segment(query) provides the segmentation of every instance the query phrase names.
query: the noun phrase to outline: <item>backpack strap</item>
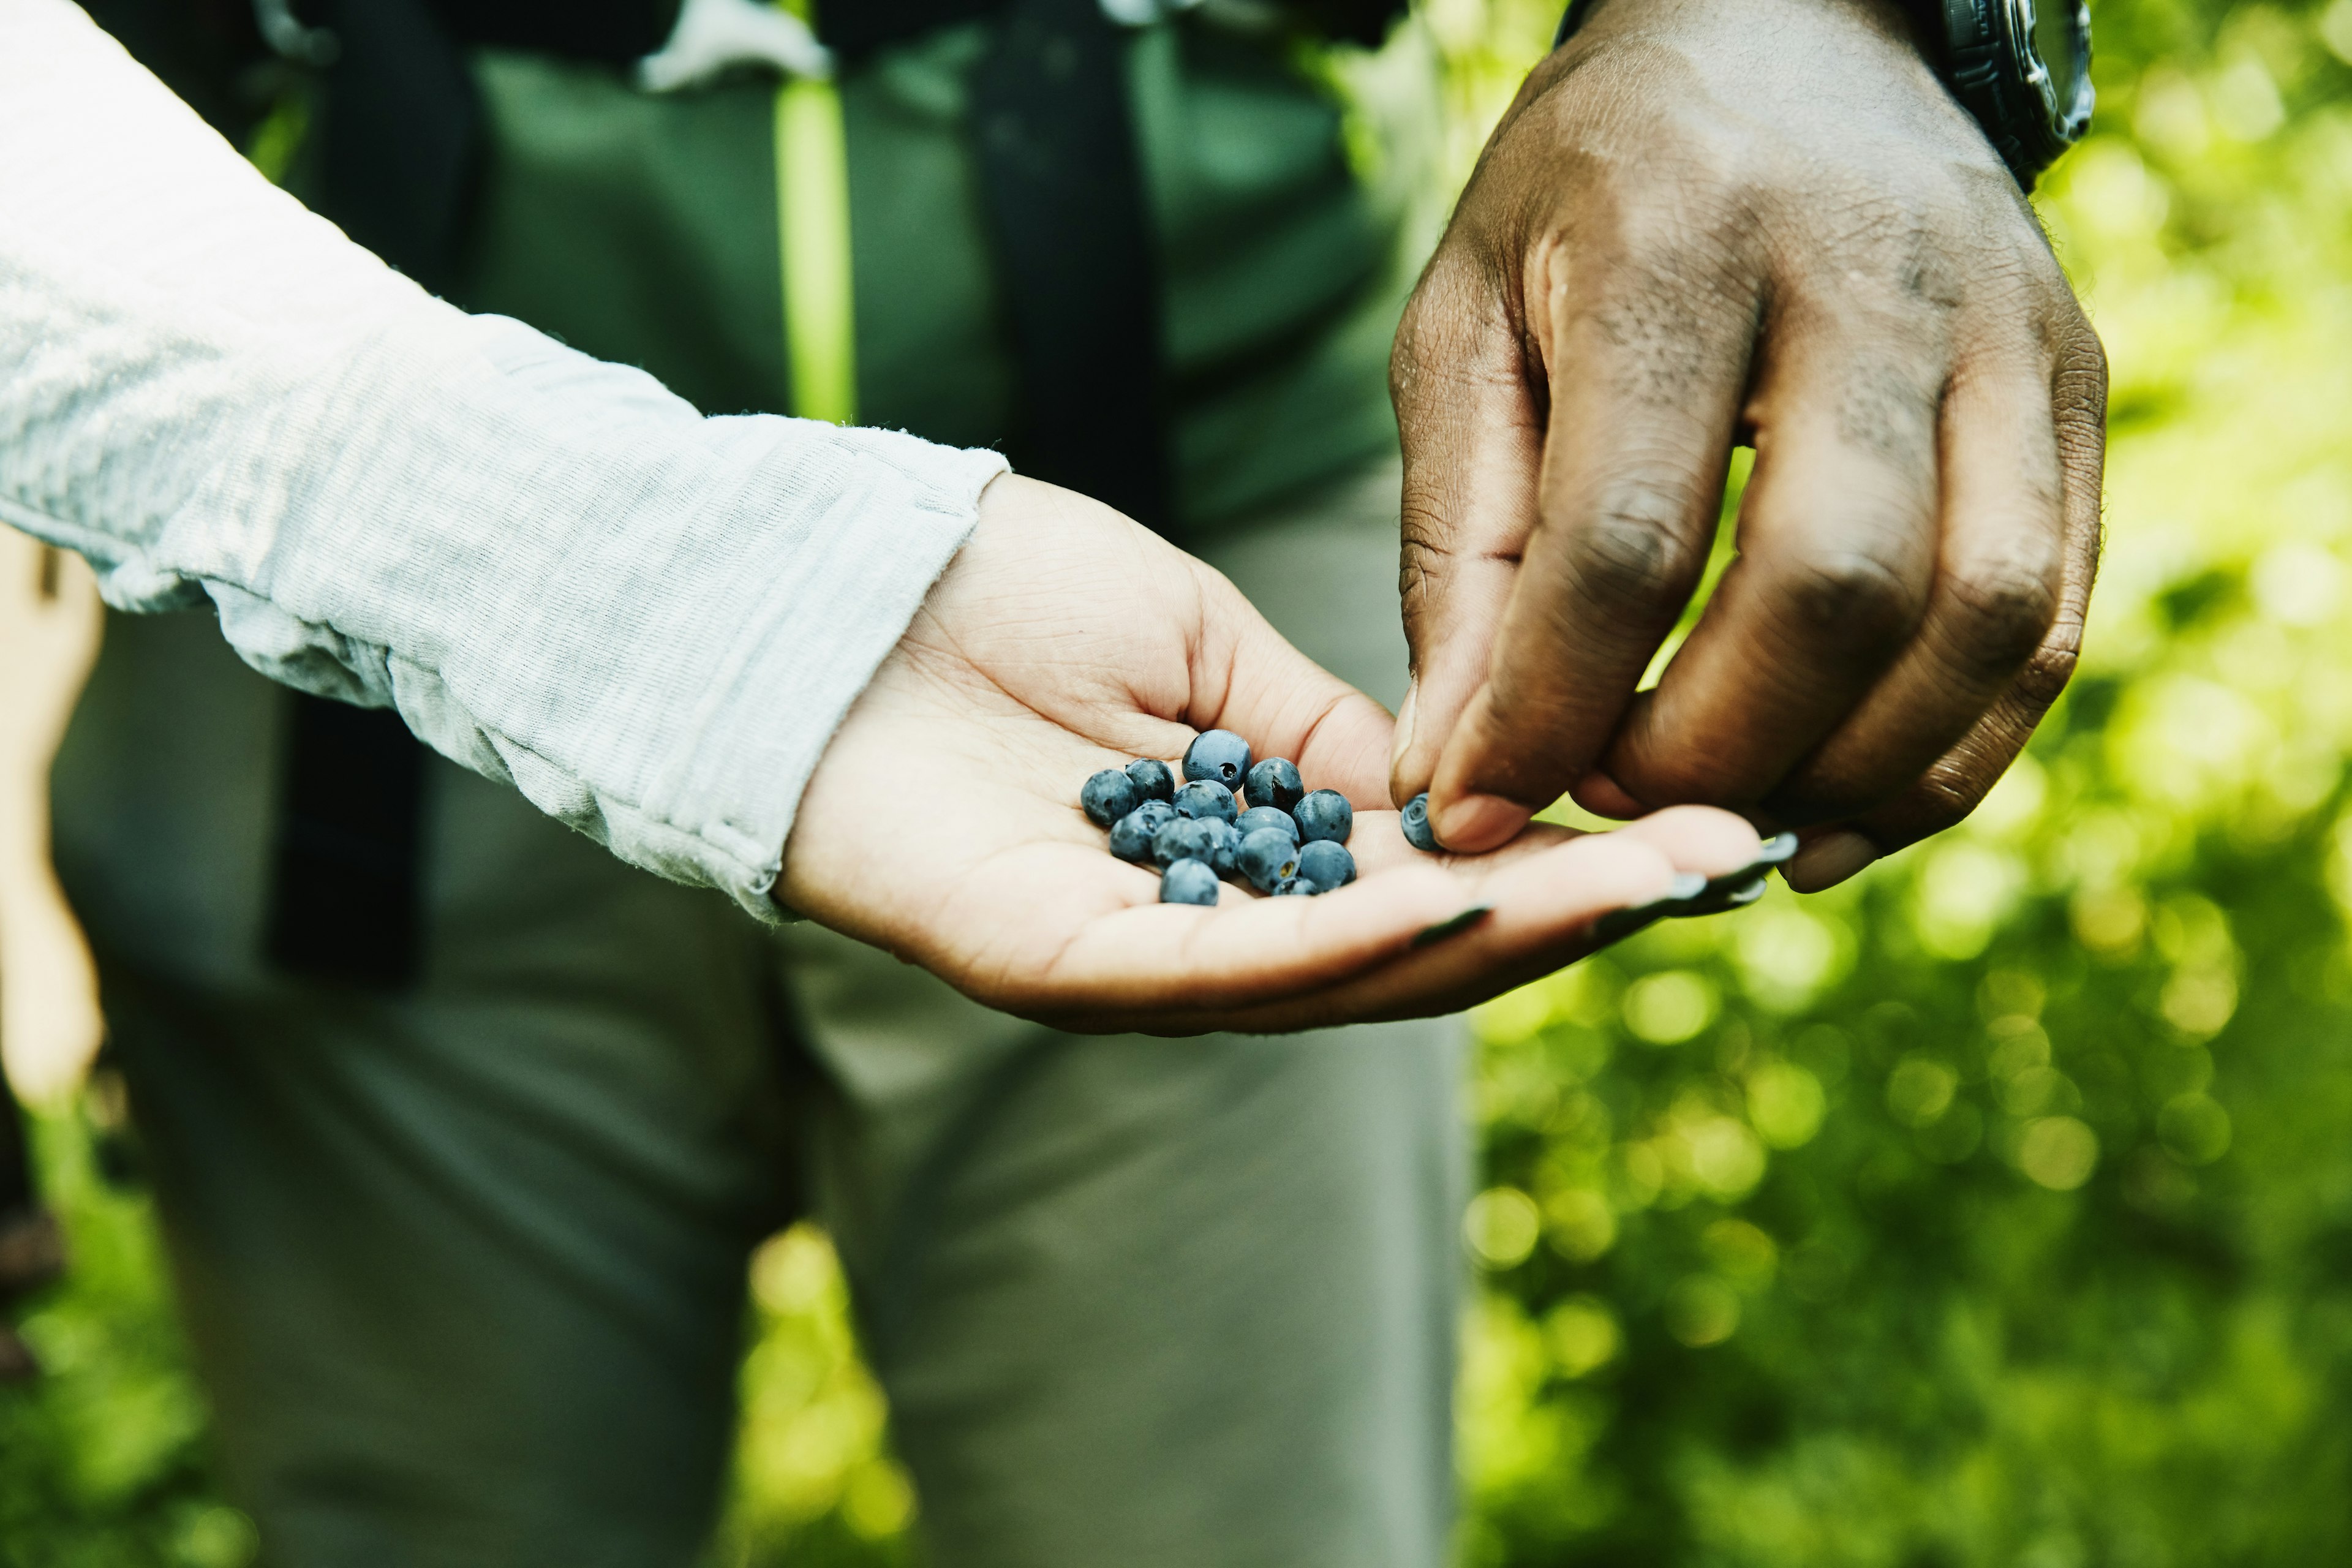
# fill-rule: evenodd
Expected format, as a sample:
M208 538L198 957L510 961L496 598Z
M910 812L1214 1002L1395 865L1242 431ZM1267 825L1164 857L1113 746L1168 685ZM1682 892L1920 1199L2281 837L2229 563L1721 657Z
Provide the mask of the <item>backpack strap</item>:
M1128 88L1128 35L1107 19L1098 0L1013 0L992 48L977 68L972 86L971 132L1017 359L1021 424L1010 436L1015 464L1035 477L1087 493L1163 533L1171 526L1158 265Z

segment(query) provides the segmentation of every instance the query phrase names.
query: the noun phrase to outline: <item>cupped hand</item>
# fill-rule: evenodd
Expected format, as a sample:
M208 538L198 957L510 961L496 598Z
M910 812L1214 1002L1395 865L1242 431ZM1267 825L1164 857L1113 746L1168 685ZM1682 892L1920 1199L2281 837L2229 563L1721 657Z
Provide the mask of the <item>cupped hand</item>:
M1222 576L1109 510L1066 490L1006 475L986 491L977 529L844 722L807 787L785 853L778 897L797 911L930 970L982 1003L1072 1028L1182 1034L1222 1028L1280 1029L1455 1009L1569 962L1597 946L1596 919L1666 895L1677 874L1723 875L1754 861L1759 840L1738 816L1701 808L1664 813L1616 834L1585 837L1540 825L1489 855L1430 857L1411 849L1383 801L1392 721L1385 710L1291 649ZM1089 774L1137 756L1180 758L1196 732L1212 727L1238 731L1260 754L1294 758L1310 787L1336 787L1355 804L1356 883L1316 898L1256 899L1228 886L1216 908L1159 904L1157 872L1116 860L1076 802Z
M1391 378L1406 457L1403 607L1416 668L1391 771L1394 800L1428 789L1439 839L1459 848L1491 847L1565 791L1608 816L1698 801L1808 832L1789 879L1817 888L1965 816L2007 767L2072 671L2097 552L2105 359L2020 191L1973 122L1941 89L1887 0L1603 0L1574 38L1535 69L1491 141L1400 330ZM1736 441L1755 447L1732 566L1655 689L1635 688L1701 581Z

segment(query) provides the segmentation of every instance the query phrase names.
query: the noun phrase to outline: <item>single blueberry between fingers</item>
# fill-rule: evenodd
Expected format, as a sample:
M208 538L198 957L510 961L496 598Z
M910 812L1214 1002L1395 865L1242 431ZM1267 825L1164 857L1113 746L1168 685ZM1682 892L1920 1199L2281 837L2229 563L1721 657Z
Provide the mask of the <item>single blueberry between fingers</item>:
M1213 851L1213 836L1206 824L1177 816L1165 824L1154 837L1152 853L1154 861L1163 868L1181 859L1191 858L1207 862Z
M1177 792L1173 806L1179 816L1197 819L1214 818L1229 823L1234 821L1238 811L1233 793L1223 784L1213 780L1201 780L1189 783Z
M1436 852L1439 846L1429 820L1427 793L1423 792L1406 805L1402 815L1402 828L1403 836L1413 847L1427 852Z
M1296 805L1306 791L1297 766L1287 759L1267 758L1258 762L1247 771L1243 792L1247 804L1252 807L1273 807L1286 812Z
M1188 749L1182 763L1183 776L1189 781L1213 780L1221 784L1230 791L1241 788L1252 760L1248 742L1236 733L1223 730L1213 730L1200 734Z
M1358 874L1351 854L1342 845L1330 840L1316 840L1304 845L1299 852L1297 875L1323 891L1334 890L1353 881Z
M1174 773L1166 762L1154 758L1140 758L1128 763L1124 771L1136 786L1142 800L1172 802L1176 784Z
M1160 828L1174 818L1173 807L1164 801L1149 800L1113 825L1109 839L1111 852L1119 859L1140 864L1152 860L1152 842Z
M1276 883L1297 873L1297 849L1287 836L1275 829L1260 829L1242 838L1235 858L1237 867L1246 879L1262 892L1271 892Z
M1266 806L1254 806L1239 815L1234 825L1244 836L1262 828L1268 828L1286 833L1297 843L1299 834L1297 824L1286 810Z
M1132 780L1121 769L1105 769L1091 775L1082 786L1080 803L1087 817L1097 826L1108 828L1127 816L1141 804L1142 797Z
M1163 872L1160 895L1160 902L1214 906L1219 900L1219 882L1215 873L1207 863L1196 858L1182 858L1174 862Z
M1352 829L1352 807L1345 796L1330 789L1318 789L1305 795L1292 812L1303 842L1326 840L1345 844Z

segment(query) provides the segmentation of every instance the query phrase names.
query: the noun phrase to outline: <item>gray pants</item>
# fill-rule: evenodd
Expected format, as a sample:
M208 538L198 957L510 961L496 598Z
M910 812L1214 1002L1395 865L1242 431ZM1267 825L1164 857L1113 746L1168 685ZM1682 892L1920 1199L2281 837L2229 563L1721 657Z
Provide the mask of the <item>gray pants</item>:
M280 976L259 961L283 700L226 652L206 617L118 618L55 773L58 865L100 958L107 1013L151 1162L229 1483L278 1564L656 1564L690 1562L707 1532L727 1463L748 1250L793 1214L814 1213L835 1236L936 1560L948 1566L1434 1564L1448 1537L1457 1212L1467 1166L1452 1027L1405 1024L1277 1038L1076 1038L982 1010L918 971L812 926L767 934L719 900L631 871L491 784L435 761L429 784L424 979L392 997ZM1403 670L1393 606L1395 471L1388 465L1201 546L1313 657L1392 701Z

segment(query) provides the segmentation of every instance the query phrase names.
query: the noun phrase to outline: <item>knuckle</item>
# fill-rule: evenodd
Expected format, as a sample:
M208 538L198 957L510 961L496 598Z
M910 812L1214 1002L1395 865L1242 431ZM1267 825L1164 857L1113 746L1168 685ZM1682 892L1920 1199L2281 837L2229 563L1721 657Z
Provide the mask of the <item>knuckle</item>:
M1983 799L1999 775L1999 767L1988 769L1974 765L1973 760L1957 756L1944 759L1932 765L1918 782L1915 791L1916 809L1906 814L1915 837L1923 837L1949 827L1965 819Z
M1568 556L1582 597L1594 607L1620 614L1630 605L1647 614L1686 596L1705 566L1706 547L1687 521L1694 509L1685 485L1659 479L1618 483L1604 493L1597 511L1569 536Z
M2071 680L2079 661L2079 635L2046 640L2029 656L2012 688L2020 702L2037 716L2055 702Z
M2110 385L2110 366L2103 342L2085 321L2069 336L2060 356L2060 366L2053 388L2053 408L2062 422L2096 426L2104 425Z
M1956 654L1974 670L2005 671L2025 664L2041 646L2057 613L2060 588L2053 574L2013 569L1984 569L1955 574L1947 587Z
M1914 630L1925 608L1921 586L1882 551L1865 546L1816 549L1783 566L1780 586L1791 616L1808 635L1832 647L1874 647L1895 643Z
M1399 577L1400 605L1409 640L1417 642L1419 627L1431 616L1433 602L1443 595L1452 571L1451 552L1423 535L1413 532L1408 521L1408 531L1401 546Z
M1402 593L1409 602L1420 595L1441 588L1451 574L1453 566L1451 551L1423 535L1408 533L1402 542L1400 552L1399 586Z
M1493 270L1468 242L1451 235L1427 265L1400 319L1388 364L1391 399L1402 408L1426 393L1442 393L1446 377L1491 356L1485 351L1498 324Z
M1401 508L1400 563L1403 575L1409 578L1441 574L1449 569L1454 551L1453 540L1455 530L1445 510L1427 499L1416 497L1408 488Z
M1391 352L1388 380L1389 396L1400 420L1402 439L1410 446L1424 423L1415 416L1421 403L1434 391L1431 384L1437 372L1453 361L1459 328L1426 325L1427 314L1417 311L1408 314L1398 331Z
M1446 329L1446 312L1432 305L1429 296L1431 282L1426 278L1403 311L1393 342L1389 370L1390 391L1393 399L1408 399L1417 388L1418 374L1422 367L1439 355L1439 339Z
M2103 419L2110 380L2110 365L2105 344L2053 258L2034 301L2015 312L2021 335L2032 338L2031 351L2049 377L2053 412L2060 417Z

